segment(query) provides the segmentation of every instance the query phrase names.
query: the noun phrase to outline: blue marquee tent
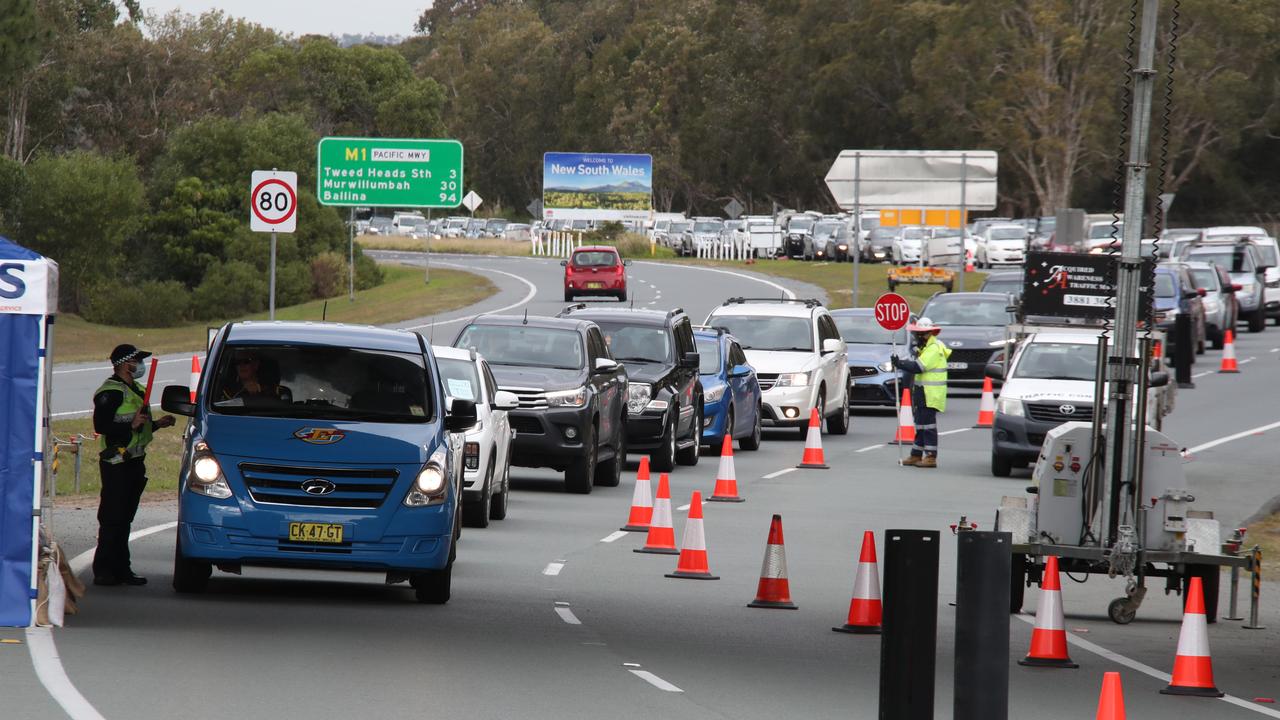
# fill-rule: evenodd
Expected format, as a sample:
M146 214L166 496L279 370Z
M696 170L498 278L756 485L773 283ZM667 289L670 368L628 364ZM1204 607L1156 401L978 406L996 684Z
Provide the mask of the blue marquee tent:
M0 626L26 626L32 622L36 595L39 526L46 452L48 447L48 395L51 369L47 352L57 305L57 264L0 236Z

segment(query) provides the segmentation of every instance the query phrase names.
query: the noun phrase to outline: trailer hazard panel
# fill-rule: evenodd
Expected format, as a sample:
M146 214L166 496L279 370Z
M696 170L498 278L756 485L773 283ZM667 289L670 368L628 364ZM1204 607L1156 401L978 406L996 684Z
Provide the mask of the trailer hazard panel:
M1023 315L1103 320L1113 319L1115 312L1116 284L1116 270L1120 261L1119 256L1103 254L1084 254L1032 251L1027 253L1022 300ZM1142 283L1140 287L1140 316L1150 326L1152 307L1151 299L1155 265L1154 259L1143 259L1142 263Z

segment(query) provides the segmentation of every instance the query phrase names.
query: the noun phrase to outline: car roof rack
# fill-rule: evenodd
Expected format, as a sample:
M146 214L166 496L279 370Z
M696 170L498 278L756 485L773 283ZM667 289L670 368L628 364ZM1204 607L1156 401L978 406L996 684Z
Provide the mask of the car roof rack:
M783 303L799 303L804 305L809 308L821 307L822 303L818 299L812 298L803 299L799 298L771 297L733 297L726 300L722 305L742 304L754 302Z

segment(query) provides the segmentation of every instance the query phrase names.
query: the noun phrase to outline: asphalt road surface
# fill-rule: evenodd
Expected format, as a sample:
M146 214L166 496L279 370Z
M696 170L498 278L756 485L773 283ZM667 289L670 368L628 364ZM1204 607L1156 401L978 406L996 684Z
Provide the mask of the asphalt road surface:
M660 718L876 718L880 638L832 633L847 612L861 532L915 527L942 531L935 715L951 716L956 542L947 528L964 514L987 530L1002 495L1022 495L1028 471L1001 480L989 474L989 431L973 429L978 399L954 396L940 422L943 433L938 469L898 468L892 414L856 415L849 436L823 438L828 470L794 470L804 446L794 431L768 432L761 450L734 456L743 504L707 504L705 522L711 570L723 579L703 582L668 579L675 557L631 553L645 538L616 532L628 515L633 471L618 488L598 488L588 497L564 494L556 473L516 469L509 519L462 535L451 601L443 607L419 606L406 586L384 586L376 576L247 569L242 577L216 573L207 595L180 598L169 589L174 531L166 529L134 540L134 567L152 580L143 588L91 588L80 613L53 635L69 684L53 684L63 702L71 685L102 718L279 717ZM1134 623L1121 627L1106 620L1106 604L1123 591L1122 581L1092 575L1083 585L1063 577L1066 624L1079 670L1018 667L1030 640L1030 615L1011 617L1010 718L1038 720L1093 717L1103 671L1121 671L1129 717L1280 718L1275 705L1254 700L1280 696L1278 589L1264 584L1262 631L1223 619L1208 630L1218 686L1232 697L1220 700L1159 695L1178 643L1180 601L1153 588ZM1240 375L1217 375L1218 352L1201 357L1197 389L1181 391L1165 432L1188 449L1187 477L1199 509L1213 509L1228 529L1272 502L1280 401L1280 331L1239 337ZM636 262L630 270L638 306L682 306L697 318L729 295L778 292L744 277ZM483 305L492 309L520 301L534 283L531 314L560 309L559 267L548 260L432 257L489 274L502 291ZM23 645L0 644L0 718L65 717L40 680ZM783 515L790 586L799 611L750 610L771 516ZM55 530L73 555L93 546L92 508L60 507ZM693 490L711 493L717 458L672 473L673 505L684 506ZM173 521L172 501L144 506L134 530ZM0 630L0 638L43 642L14 630ZM1038 592L1031 588L1024 607L1034 611ZM379 258L415 261L413 254L393 253ZM676 511L676 531L683 529L685 512ZM788 285L801 297L814 290Z

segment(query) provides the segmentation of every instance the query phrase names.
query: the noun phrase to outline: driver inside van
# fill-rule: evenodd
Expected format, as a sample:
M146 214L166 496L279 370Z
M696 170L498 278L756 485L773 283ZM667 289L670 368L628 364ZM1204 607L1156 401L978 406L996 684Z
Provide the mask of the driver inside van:
M239 352L233 356L232 361L236 374L235 382L227 384L223 391L221 400L244 399L273 399L285 402L292 402L291 390L277 383L278 373L269 373L266 366L271 362L265 362L259 354L254 352Z

